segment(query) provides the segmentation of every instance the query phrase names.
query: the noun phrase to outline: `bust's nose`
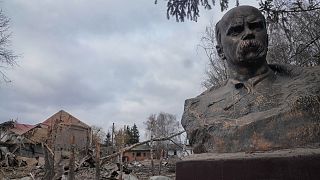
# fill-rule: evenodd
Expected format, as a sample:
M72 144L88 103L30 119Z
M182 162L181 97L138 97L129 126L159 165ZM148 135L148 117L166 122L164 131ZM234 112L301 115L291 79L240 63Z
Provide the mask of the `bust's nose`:
M242 37L242 40L247 40L256 38L255 37L255 36L253 32L249 27L245 27L244 33Z

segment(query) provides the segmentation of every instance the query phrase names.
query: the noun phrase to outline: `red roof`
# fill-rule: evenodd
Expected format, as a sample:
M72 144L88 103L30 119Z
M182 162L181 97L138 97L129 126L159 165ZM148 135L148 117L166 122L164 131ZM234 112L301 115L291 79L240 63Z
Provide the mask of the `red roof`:
M19 135L21 135L25 133L34 127L35 127L34 125L24 124L14 123L14 127L9 130Z
M63 110L60 110L60 111L56 113L40 124L43 124L41 125L51 126L55 123L60 123L70 125L75 125L80 126L86 128L90 128L90 126L89 126L73 116L67 112Z

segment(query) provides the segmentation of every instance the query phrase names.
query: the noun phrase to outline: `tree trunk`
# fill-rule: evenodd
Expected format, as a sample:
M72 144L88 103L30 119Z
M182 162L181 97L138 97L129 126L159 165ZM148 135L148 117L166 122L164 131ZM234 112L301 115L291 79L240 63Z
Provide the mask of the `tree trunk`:
M162 166L163 156L164 151L165 150L161 149L161 152L159 164L159 170L158 175L161 175L161 170Z
M95 179L98 180L100 179L100 145L98 141L94 142L96 143L96 170Z
M151 138L150 142L151 146L150 151L151 165L152 176L156 175L155 174L154 172L154 168L153 153L153 138L151 134Z
M54 154L53 154L49 151L48 147L44 146L43 145L45 160L44 171L45 169L44 179L48 180L52 180L53 179L55 174L54 169Z
M122 180L123 170L123 165L122 161L123 155L123 151L121 150L120 156L120 160L119 164L120 174L119 179Z
M75 147L75 138L76 137L72 136L71 141L71 149L69 163L69 176L68 180L74 180L75 176L74 170L75 168L75 149L74 151Z

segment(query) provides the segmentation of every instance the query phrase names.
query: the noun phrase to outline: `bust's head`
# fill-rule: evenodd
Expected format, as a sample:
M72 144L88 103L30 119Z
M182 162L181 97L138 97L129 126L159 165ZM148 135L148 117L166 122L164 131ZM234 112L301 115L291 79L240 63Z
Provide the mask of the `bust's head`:
M222 18L216 25L217 50L219 55L222 59L227 60L228 65L232 67L244 67L248 66L253 67L257 66L258 67L266 63L266 59L268 42L268 37L266 27L266 22L264 17L260 11L254 7L250 6L240 6L232 9L225 14Z

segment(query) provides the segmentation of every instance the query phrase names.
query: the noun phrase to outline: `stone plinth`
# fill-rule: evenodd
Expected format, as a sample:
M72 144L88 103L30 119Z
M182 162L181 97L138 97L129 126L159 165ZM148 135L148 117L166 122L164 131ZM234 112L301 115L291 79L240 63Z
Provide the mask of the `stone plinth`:
M264 152L246 153L242 152L238 153L210 153L198 154L190 156L181 161L177 162L176 167L176 179L179 180L249 180L286 180L284 179L292 180L297 179L320 180L320 149L297 148L297 149L280 150L274 151Z

